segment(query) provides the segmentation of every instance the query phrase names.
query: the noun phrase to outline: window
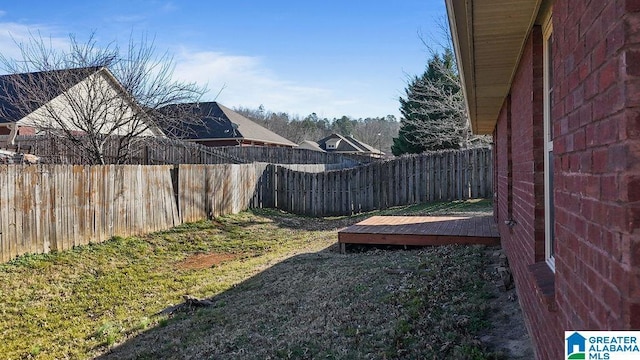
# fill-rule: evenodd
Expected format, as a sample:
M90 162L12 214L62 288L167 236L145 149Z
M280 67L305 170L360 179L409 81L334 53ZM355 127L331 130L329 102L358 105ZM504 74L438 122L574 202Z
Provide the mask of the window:
M551 118L551 106L553 103L554 87L553 72L553 43L551 19L548 19L546 25L543 30L543 65L544 87L544 97L543 101L544 113L544 187L545 213L545 259L550 268L555 272L554 250L555 246L554 223L553 174L554 170L553 161L553 128Z

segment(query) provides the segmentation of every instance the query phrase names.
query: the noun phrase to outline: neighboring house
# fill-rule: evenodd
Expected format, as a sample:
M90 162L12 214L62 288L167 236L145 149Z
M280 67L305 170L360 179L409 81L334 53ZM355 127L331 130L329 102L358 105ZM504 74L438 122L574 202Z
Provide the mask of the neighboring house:
M202 121L187 123L181 128L165 129L171 136L209 146L248 146L252 145L282 147L297 147L298 145L250 120L242 115L216 102L206 102L197 104L180 104L165 106L159 110L165 114L174 111L176 107L185 106L193 106Z
M331 153L336 153L351 154L364 155L374 157L381 157L385 154L379 150L363 142L356 139L352 136L343 136L339 134L333 133L332 134L322 139L317 142L320 148L325 151Z
M315 142L307 140L305 140L298 144L298 149L304 149L311 150L319 152L327 152L324 150Z
M71 118L78 115L93 112L102 118L94 123L95 127L102 129L101 133L117 135L129 132L129 126L140 126L142 120L145 116L143 110L132 100L130 96L106 67L92 67L7 75L0 76L0 138L3 145L11 144L16 135L35 135L44 130L61 128L61 123L73 131L84 132L70 121L62 123L60 119ZM139 136L164 136L160 130L152 127L145 129L146 125L142 125ZM132 117L139 120L129 121ZM52 113L58 120L53 120Z
M631 0L609 1L562 0L548 1L512 0L445 0L455 49L473 131L479 134L493 134L495 147L495 187L494 212L518 290L519 299L538 359L564 359L564 330L619 330L640 329L640 2Z

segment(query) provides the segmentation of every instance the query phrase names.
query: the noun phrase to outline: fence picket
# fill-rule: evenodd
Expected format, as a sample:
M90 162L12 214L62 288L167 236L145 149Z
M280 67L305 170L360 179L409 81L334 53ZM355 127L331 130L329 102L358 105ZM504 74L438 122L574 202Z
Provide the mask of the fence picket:
M0 261L3 262L10 260L10 250L9 245L13 239L10 234L8 217L11 212L9 211L10 207L8 193L9 187L6 167L0 167Z

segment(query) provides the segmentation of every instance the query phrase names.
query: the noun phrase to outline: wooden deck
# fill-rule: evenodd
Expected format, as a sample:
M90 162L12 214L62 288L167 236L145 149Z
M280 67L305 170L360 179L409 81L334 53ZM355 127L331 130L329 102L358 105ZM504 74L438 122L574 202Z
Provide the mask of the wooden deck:
M457 216L374 216L356 224L340 230L338 235L341 251L345 252L345 244L409 245L425 246L429 245L470 244L500 245L500 237L492 215L467 217Z

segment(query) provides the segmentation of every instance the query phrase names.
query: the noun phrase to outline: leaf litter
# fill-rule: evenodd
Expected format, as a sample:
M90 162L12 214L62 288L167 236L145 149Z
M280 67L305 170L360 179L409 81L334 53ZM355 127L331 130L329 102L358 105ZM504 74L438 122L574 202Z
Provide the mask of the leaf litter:
M500 279L495 270L501 260L499 248L482 246L445 246L416 248L356 247L346 254L340 254L335 244L319 252L301 253L277 262L225 292L209 298L211 306L203 308L187 308L173 317L166 326L154 328L113 349L101 359L163 358L168 359L478 359L527 359L533 356L513 289L509 292L500 289ZM336 225L346 226L358 219L320 219L312 221L277 212L262 213L279 226L295 228L299 231L335 231Z

